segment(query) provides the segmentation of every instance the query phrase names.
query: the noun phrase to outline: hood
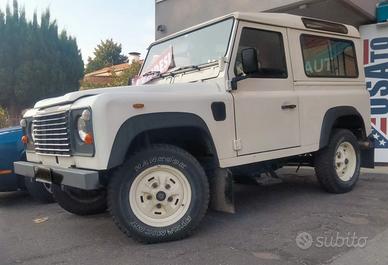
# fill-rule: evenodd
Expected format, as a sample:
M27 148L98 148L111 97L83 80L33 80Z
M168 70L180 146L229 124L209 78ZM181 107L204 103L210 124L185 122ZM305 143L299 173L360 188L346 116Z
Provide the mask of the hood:
M23 130L22 129L21 127L10 127L8 128L4 128L0 129L0 135L11 133L19 133Z
M21 138L23 133L21 127L10 127L12 128L8 128L0 129L0 148L2 144L11 143L17 143L22 144L21 142Z
M200 90L205 89L210 92L211 91L221 91L221 89L216 82L206 82L206 86L203 82L197 82L195 83L186 83L164 84L151 85L131 86L114 87L108 88L94 89L69 93L63 96L41 100L35 104L35 108L44 108L57 105L71 104L81 98L99 95L107 93L131 94L135 94L162 93L191 93Z
M128 89L132 87L125 86L127 87L113 87L109 88L93 89L81 91L72 92L59 97L50 98L39 101L35 104L34 108L38 108L67 104L72 103L81 98L86 97L97 95L109 92L110 93L119 92L123 92L124 89Z

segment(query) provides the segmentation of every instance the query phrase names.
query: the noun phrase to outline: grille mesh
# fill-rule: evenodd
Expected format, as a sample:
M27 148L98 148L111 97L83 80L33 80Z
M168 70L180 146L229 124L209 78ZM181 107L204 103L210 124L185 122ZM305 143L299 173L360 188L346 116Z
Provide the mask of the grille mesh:
M56 113L39 116L35 116L32 123L32 134L33 134L35 150L37 154L45 155L60 156L70 156L71 152L70 144L69 129L69 121L68 112L62 112L60 113Z

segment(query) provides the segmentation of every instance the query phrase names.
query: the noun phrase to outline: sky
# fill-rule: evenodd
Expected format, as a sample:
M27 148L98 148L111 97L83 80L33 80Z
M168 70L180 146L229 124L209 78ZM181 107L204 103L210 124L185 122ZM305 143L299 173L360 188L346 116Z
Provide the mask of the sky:
M33 12L37 11L38 15L49 7L51 13L51 17L56 20L60 30L65 29L69 34L77 39L78 46L81 50L85 65L89 56L93 57L93 53L94 49L101 40L111 38L116 42L121 43L123 48L122 52L126 55L130 52L141 52L143 59L146 55L146 50L150 43L154 41L155 27L155 0L18 0L20 6L24 6L28 18L32 18ZM0 0L0 9L4 11L8 2L12 7L12 0Z

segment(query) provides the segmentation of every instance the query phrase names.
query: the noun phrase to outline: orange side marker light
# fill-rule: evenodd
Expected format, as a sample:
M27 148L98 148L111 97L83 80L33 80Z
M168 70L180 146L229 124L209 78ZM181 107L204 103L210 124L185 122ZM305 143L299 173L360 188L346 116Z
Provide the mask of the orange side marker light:
M89 133L88 132L85 136L84 143L89 145L93 144L94 140L92 135Z
M0 175L2 175L11 174L12 172L12 170L0 170Z
M23 135L21 139L21 140L23 144L27 144L28 142L28 137L25 135Z
M133 104L133 108L137 109L141 109L144 108L144 104L140 103L135 103L137 104Z

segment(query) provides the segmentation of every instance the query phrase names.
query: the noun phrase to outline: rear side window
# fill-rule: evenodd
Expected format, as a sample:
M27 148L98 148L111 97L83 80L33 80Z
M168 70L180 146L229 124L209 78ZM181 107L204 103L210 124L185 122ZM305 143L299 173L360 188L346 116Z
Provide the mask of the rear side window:
M331 77L354 78L358 77L357 59L354 44L352 41L309 35L301 35L301 44L303 56L305 73L309 77Z

